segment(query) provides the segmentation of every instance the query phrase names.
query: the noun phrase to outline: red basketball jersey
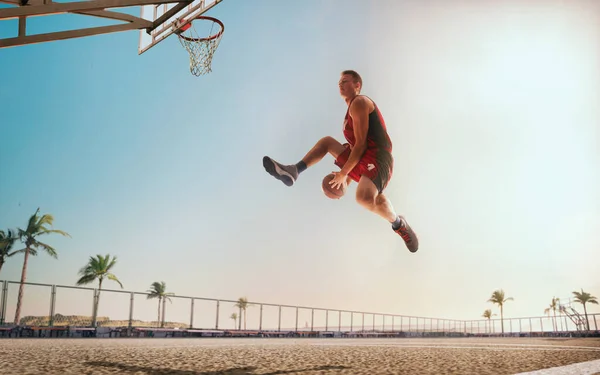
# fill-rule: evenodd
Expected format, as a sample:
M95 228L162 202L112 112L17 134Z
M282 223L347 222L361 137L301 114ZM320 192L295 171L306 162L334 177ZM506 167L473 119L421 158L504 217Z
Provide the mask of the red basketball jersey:
M373 102L375 108L369 115L368 120L367 149L364 153L374 156L381 152L386 152L391 154L392 150L392 143L387 131L385 122L376 104ZM354 133L353 121L349 113L349 109L354 99L350 103L344 119L343 132L345 138L352 147L355 145L356 141Z

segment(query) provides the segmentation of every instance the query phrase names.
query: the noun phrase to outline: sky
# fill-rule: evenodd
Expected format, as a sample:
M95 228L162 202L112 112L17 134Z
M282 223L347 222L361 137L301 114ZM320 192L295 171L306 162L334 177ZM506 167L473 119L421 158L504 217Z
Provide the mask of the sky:
M174 35L138 56L138 32L133 31L2 49L0 63L0 135L0 228L24 227L37 208L55 217L54 227L70 233L71 239L55 235L43 239L58 251L57 261L43 253L29 260L28 282L74 286L80 269L92 255L109 253L119 259L114 271L127 291L146 291L154 281L165 280L168 290L178 295L234 300L245 295L249 301L463 320L479 319L487 307L499 314L498 308L487 301L497 288L515 299L504 306L505 317L541 316L553 297L567 299L582 288L600 298L597 268L600 243L600 106L600 4L590 1L446 1L239 1L225 0L207 13L222 20L226 29L209 75L194 78L189 71L189 56ZM421 240L419 252L411 254L387 222L356 204L354 183L341 201L328 200L320 190L321 178L337 169L330 156L301 174L296 186L287 187L264 172L261 160L266 154L285 164L297 163L319 138L330 135L343 142L341 130L346 107L336 88L340 73L343 69L357 69L364 81L363 93L373 99L381 110L393 142L394 176L385 192L400 215L404 215ZM64 315L91 312L91 293L61 288L56 307ZM95 25L103 21L61 15L31 19L32 31ZM28 286L23 314L47 314L48 288ZM129 296L105 294L100 314L127 315ZM0 273L0 280L19 281L24 256L11 257ZM190 303L177 300L168 308L167 317L186 321ZM16 35L16 21L0 21L0 38ZM155 304L140 298L135 315L147 310L154 318ZM9 305L16 299L17 284L10 286ZM258 309L250 308L247 321L256 322ZM74 302L75 295L89 300L89 305ZM587 312L600 313L600 306L590 305ZM104 287L119 290L118 284L107 282Z

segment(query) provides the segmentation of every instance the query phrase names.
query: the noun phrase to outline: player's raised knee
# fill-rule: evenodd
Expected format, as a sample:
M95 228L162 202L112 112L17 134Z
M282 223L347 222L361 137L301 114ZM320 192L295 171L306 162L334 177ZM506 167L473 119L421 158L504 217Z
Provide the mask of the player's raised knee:
M320 143L324 144L328 146L337 142L333 137L329 136L326 136L320 139Z
M356 194L356 201L363 206L367 207L374 206L376 202L376 197L373 193L372 191L364 189L357 189Z

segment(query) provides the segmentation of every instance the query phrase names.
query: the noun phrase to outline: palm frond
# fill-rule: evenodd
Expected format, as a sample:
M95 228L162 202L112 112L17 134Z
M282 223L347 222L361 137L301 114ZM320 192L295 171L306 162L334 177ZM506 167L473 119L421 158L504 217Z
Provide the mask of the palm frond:
M13 251L12 253L13 254L8 256L10 256L22 253L25 253L26 249L27 248L23 248L23 249Z
M48 253L48 255L49 255L56 259L58 258L55 249L49 245L46 244L38 241L36 241L35 247L40 247Z
M64 231L60 230L49 230L45 229L38 232L38 235L51 234L55 233L60 234L64 236L72 238L70 234Z
M84 274L76 283L76 285L84 285L89 284L95 281L97 277L95 274Z
M29 218L27 228L25 231L30 233L34 232L37 225L38 218L37 214L38 215L40 208L38 207L35 213Z
M110 263L107 264L106 269L108 271L112 269L117 263L117 258L115 255L110 262ZM107 263L108 261L110 256L107 254L105 259L106 259Z
M107 273L106 276L107 279L117 282L121 287L122 289L123 287L123 285L122 284L115 275L111 273Z
M8 253L18 238L17 234L14 230L8 229L7 232L0 230L0 253L3 252Z
M45 214L37 221L36 225L37 223L38 228L43 228L45 224L52 226L54 219L53 215L49 214Z

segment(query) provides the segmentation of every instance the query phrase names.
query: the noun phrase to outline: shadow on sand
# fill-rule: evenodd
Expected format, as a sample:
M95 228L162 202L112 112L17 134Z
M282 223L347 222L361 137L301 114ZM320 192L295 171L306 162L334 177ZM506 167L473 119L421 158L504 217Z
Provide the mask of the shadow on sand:
M106 361L93 361L84 363L87 365L96 367L115 368L124 371L135 373L142 372L154 375L254 375L254 371L258 368L254 367L246 367L232 368L223 370L202 372L203 371L170 369L159 369L151 367L147 367ZM265 375L280 375L313 371L340 370L349 369L349 367L343 366L329 366L325 365L302 369L286 370L279 370L272 372L262 374Z

